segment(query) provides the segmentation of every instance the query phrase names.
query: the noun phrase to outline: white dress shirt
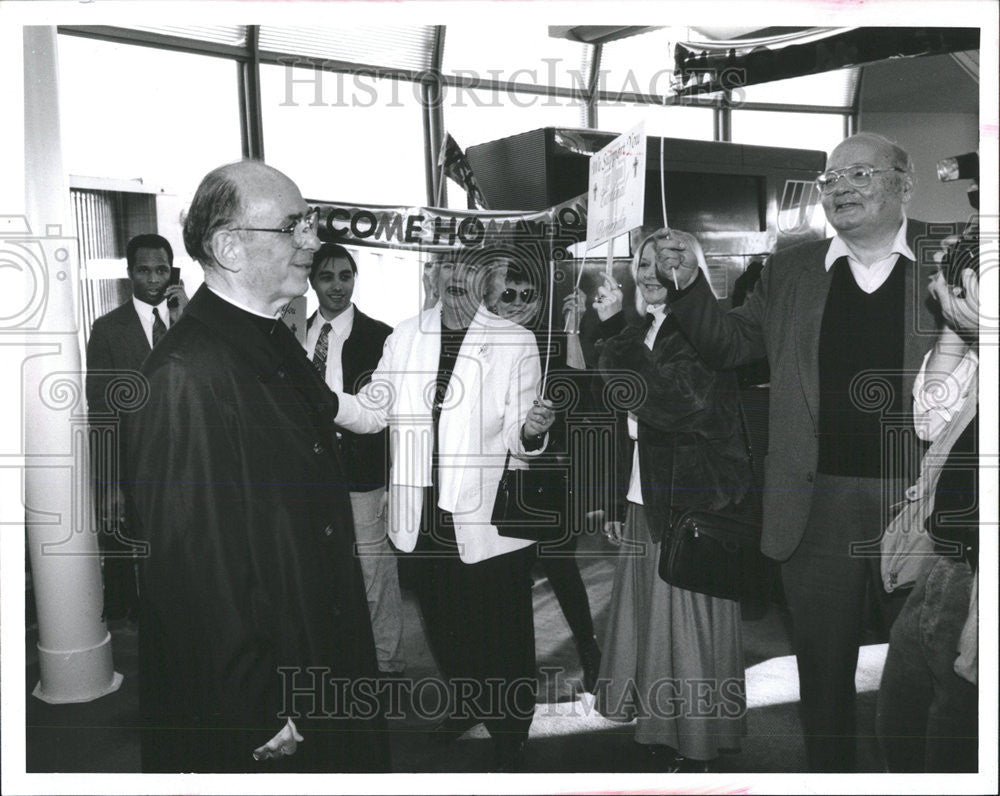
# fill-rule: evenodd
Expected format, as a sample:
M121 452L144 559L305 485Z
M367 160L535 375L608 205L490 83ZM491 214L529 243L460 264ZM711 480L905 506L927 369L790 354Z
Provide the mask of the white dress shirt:
M639 468L639 461L638 446L636 443L633 447L633 457L629 487L626 500L639 505L643 505ZM644 339L645 346L651 351L660 327L666 316L666 306L662 304L647 306L647 313L652 314L653 320ZM627 427L630 438L634 441L637 441L638 427L637 418L633 413L628 412Z
M893 241L892 250L888 255L866 266L858 260L846 242L838 235L833 238L825 258L825 267L828 272L836 260L842 256L846 257L853 276L858 287L867 294L871 294L885 283L897 262L898 255L903 255L915 263L916 259L906 240L906 222L905 217Z
M314 355L316 345L324 323L330 323L331 327L328 338L328 350L326 362L325 380L331 390L339 392L344 391L343 378L342 352L345 341L353 329L354 307L353 302L348 308L331 320L325 319L321 310L317 311L315 319L307 334L305 348L308 356L311 361Z
M166 329L170 329L171 321L166 299L159 304L154 306L144 302L133 296L132 301L137 313L149 346L152 348L153 344L153 310L155 308Z

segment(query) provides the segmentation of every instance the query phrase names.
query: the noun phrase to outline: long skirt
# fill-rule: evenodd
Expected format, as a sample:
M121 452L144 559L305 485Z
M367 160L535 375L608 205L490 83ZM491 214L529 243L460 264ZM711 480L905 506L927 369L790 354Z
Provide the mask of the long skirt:
M641 744L669 745L686 758L711 761L724 750L739 750L741 736L746 733L746 705L740 610L738 602L716 598L671 586L657 576L660 545L651 540L643 506L630 503L626 517L603 646L604 651L596 697L596 708L607 718L625 721L636 720L635 740Z

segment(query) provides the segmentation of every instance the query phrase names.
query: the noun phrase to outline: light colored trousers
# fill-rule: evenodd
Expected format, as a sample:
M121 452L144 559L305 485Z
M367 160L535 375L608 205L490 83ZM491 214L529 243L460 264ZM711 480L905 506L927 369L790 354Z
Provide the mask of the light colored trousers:
M385 487L365 492L350 492L354 521L356 549L362 569L375 644L379 671L401 673L406 667L403 653L402 604L395 554L388 542L385 506Z

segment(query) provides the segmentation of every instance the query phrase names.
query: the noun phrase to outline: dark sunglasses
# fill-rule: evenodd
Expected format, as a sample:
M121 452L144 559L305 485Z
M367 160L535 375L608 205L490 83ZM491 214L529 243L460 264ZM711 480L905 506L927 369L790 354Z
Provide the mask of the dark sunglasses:
M500 300L504 303L511 303L518 297L518 291L513 288L506 288L500 295ZM525 303L530 303L535 300L537 293L536 289L532 288L527 288L520 290L520 298Z

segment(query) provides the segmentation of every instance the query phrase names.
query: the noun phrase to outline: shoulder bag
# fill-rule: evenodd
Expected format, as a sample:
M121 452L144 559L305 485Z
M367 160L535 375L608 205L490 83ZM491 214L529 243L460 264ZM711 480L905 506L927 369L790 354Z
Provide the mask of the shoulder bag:
M672 520L661 542L658 572L661 579L674 586L716 597L736 600L742 597L764 597L773 580L775 562L763 555L760 550L762 523L758 497L760 492L754 476L750 495L740 503L717 511L700 508L689 508L673 513ZM750 467L753 473L752 451L741 404L740 409L741 427Z

